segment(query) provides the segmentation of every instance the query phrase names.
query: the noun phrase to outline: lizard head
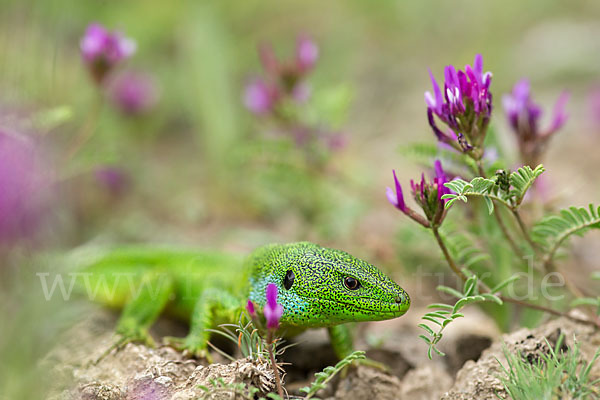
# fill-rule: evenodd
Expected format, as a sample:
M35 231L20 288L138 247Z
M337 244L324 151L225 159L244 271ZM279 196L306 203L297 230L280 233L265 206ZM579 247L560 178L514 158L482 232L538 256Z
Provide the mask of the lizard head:
M408 294L397 284L374 266L343 251L326 248L306 242L281 245L272 245L261 248L251 256L250 288L250 299L262 308L265 303L265 289L268 283L275 283L278 288L278 302L283 305L284 313L280 322L286 325L308 327L330 326L347 322L384 320L402 316L408 309L411 303Z

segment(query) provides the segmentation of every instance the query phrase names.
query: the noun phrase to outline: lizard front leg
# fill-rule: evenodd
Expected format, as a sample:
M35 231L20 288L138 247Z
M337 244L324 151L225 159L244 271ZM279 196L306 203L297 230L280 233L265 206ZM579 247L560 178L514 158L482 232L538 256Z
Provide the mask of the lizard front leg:
M343 359L348 355L353 352L353 339L352 334L350 328L346 325L337 325L328 327L328 331L330 338L331 344L336 355L339 359Z
M350 354L354 351L353 344L353 339L351 330L348 325L337 325L328 328L331 344L337 357L341 360ZM376 368L389 373L389 368L385 365L369 358L354 361L360 364Z
M149 272L144 274L138 286L131 285L131 299L126 303L124 307L116 328L116 333L121 337L95 361L98 362L114 349L119 348L130 342L141 342L153 348L154 342L148 332L149 328L156 320L163 310L173 293L174 288L172 278L168 275L155 272Z
M168 337L164 339L166 343L180 351L184 351L189 355L198 358L206 358L210 363L212 359L207 349L207 345L210 335L209 329L214 328L215 316L218 311L223 312L228 310L239 309L238 300L234 298L227 291L216 289L205 289L197 300L194 307L190 320L190 330L188 334L185 338L180 338ZM233 312L227 319L234 320ZM234 303L238 307L231 307Z

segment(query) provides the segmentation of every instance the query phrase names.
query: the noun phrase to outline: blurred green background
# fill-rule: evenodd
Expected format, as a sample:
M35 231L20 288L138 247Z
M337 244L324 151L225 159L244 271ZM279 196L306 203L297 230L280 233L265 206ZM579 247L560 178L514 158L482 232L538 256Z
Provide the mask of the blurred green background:
M398 254L398 230L409 241L413 224L385 201L385 187L392 185L391 169L396 169L402 183L418 175L423 168L398 152L403 144L435 141L427 122L423 93L431 88L427 67L441 80L444 65L471 63L476 52L483 54L485 71L493 71L492 91L495 101L492 124L503 145L514 145L499 99L522 77L530 78L535 99L546 111L542 124L548 124L551 107L562 90L570 91L567 126L554 138L545 162L558 205L588 203L598 198L600 126L587 101L600 82L600 1L567 2L555 0L478 2L466 1L256 1L87 1L2 1L0 5L0 128L20 130L41 142L54 180L47 220L35 241L2 244L1 298L5 327L0 334L0 351L12 350L9 365L27 365L47 349L43 344L21 355L22 346L13 346L15 337L40 343L51 343L61 323L39 317L31 327L31 315L48 315L64 307L37 301L35 273L53 267L52 258L87 243L161 242L246 252L265 242L310 240L345 249L394 271L399 281L410 280ZM348 140L346 148L329 156L327 169L315 172L297 163L299 150L293 144L266 134L262 123L242 105L245 82L261 73L257 44L270 41L281 59L291 56L297 35L307 34L320 46L319 60L309 80L315 93L343 87L339 106L322 107ZM107 101L94 125L94 136L72 160L66 157L70 145L86 122L98 94L80 58L79 41L88 24L95 21L135 39L139 47L126 66L154 75L161 97L150 113L134 117L124 116ZM113 194L94 174L108 165L124 175L124 189ZM418 240L414 246L434 248Z

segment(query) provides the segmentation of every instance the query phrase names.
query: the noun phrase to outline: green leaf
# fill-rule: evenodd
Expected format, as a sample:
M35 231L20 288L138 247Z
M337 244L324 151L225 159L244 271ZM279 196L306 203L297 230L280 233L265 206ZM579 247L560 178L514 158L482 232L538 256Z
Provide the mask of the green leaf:
M72 119L74 114L72 108L66 105L63 105L39 112L33 118L33 122L36 128L47 131L53 130L59 126L64 124L68 122Z
M444 355L445 357L445 353L442 352L434 346L433 349L437 354L443 357Z
M480 295L475 295L471 296L465 297L457 301L456 305L455 303L454 311L457 312L461 309L465 307L465 306L473 303L485 301L484 297Z
M492 288L490 290L491 294L499 292L507 286L514 282L520 278L517 274L514 275L501 282Z
M492 199L488 196L483 196L484 200L488 209L488 212L490 216L493 213L494 209L494 205Z
M426 313L425 316L430 316L428 317L435 318L444 319L447 317L443 314L438 312L428 312L430 313Z
M588 209L581 207L572 207L561 210L559 214L545 217L535 224L532 230L532 238L544 248L549 254L550 258L568 237L574 234L581 235L591 229L596 229L600 228L600 209L591 204Z
M463 295L470 296L476 288L477 278L474 274L466 280L463 287Z
M432 328L427 325L423 323L421 323L417 325L428 332L431 336L435 336L435 333Z
M503 303L503 301L498 297L492 294L488 293L481 294L481 296L487 301L494 302L498 304L498 305L502 305Z
M442 322L441 324L437 319L430 317L426 315L421 318L423 319L432 322L440 326L442 326Z
M440 308L450 310L454 309L453 308L453 306L448 304L440 303L433 303L435 304L430 304L426 307L431 309L436 308Z
M422 334L420 334L419 337L421 338L429 345L431 344L431 340L426 336Z
M436 290L446 293L458 298L462 298L463 296L464 295L460 292L452 288L447 286L440 285L438 286L437 286Z
M307 400L314 396L319 390L323 389L330 380L346 366L356 360L365 359L365 351L355 351L341 360L333 367L327 367L321 372L315 373L315 380L308 386L301 388L300 391L307 394L305 398Z
M570 304L571 307L575 307L584 305L595 306L599 306L600 304L600 298L578 298L573 300Z
M540 164L533 170L528 166L521 167L516 171L512 172L509 179L512 187L510 194L514 199L516 205L519 205L522 201L527 191L533 184L537 177L538 177L545 171L544 166Z

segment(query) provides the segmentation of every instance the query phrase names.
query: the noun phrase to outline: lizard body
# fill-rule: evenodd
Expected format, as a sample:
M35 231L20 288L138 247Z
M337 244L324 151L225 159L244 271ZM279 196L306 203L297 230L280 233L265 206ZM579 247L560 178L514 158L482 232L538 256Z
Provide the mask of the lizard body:
M308 328L328 327L333 348L340 359L352 351L352 338L344 323L390 319L403 315L409 309L410 299L404 290L374 266L343 251L326 248L306 242L288 244L264 246L254 251L245 261L236 255L213 252L170 249L138 248L116 250L101 257L86 268L86 291L93 294L94 300L123 310L116 329L124 341L141 341L152 343L147 331L163 311L190 322L190 332L185 339L171 339L171 343L197 356L207 356L206 343L209 338L208 328L214 328L220 324L236 322L249 299L261 310L266 303L265 290L269 283L277 284L279 301L284 310L280 322L280 331L286 335L296 334Z

